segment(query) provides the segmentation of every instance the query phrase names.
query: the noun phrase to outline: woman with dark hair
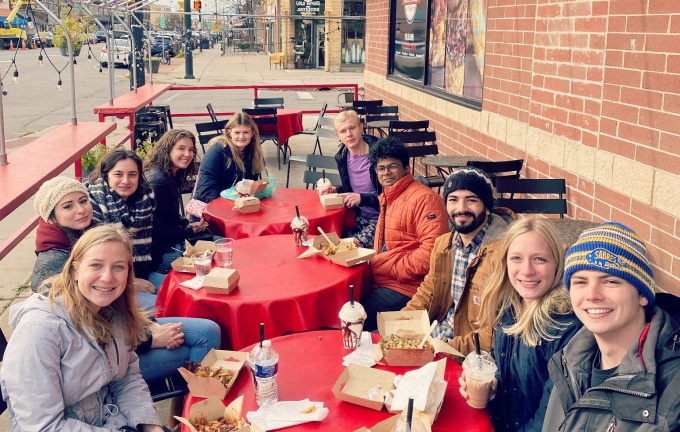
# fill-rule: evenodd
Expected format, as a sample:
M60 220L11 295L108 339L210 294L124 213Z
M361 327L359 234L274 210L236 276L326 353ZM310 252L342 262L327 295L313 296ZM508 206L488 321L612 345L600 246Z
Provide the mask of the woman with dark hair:
M245 179L258 180L264 170L264 162L258 127L249 115L243 112L238 112L232 116L225 127L223 135L212 140L212 144L205 154L201 165L197 183L194 193L192 197L205 203L209 203L220 196L220 192L233 186L239 181Z
M88 230L76 243L61 273L49 280L51 287L49 295L36 294L11 308L10 325L15 329L3 359L1 377L3 397L11 411L9 431L52 430L124 430L128 428L145 432L163 432L161 422L139 368L138 356L133 351L145 337L145 330L151 324L136 304L133 280L131 245L125 234L114 227L105 225Z
M144 178L142 168L142 161L136 153L130 150L118 149L106 154L101 160L84 184L87 187L94 212L94 220L99 223L109 223L126 230L131 237L133 248L133 256L135 275L140 278L148 279L152 269L151 261L152 219L155 202L151 189Z
M162 272L170 268L168 263L177 255L170 253L164 263L163 256L166 252L172 252L173 247L207 228L207 223L202 220L191 223L179 214L180 204L180 190L185 190L191 187L198 169L198 165L196 161L196 138L189 130L175 129L167 132L163 135L145 159L143 164L144 174L154 193L156 205L153 215L152 255L154 264L160 265L159 271Z

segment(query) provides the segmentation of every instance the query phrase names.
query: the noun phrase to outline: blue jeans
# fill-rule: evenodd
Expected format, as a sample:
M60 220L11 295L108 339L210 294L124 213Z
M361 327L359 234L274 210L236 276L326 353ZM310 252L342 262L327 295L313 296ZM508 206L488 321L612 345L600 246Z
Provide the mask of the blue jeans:
M162 325L168 323L183 323L182 330L184 334L184 344L172 351L165 348L155 348L139 354L140 367L142 376L147 383L153 383L168 376L177 371L177 368L185 366L186 361L200 362L211 349L219 349L221 334L220 327L212 321L205 319L173 317L169 318L157 318L158 323Z
M364 324L364 331L373 331L377 329L377 313L389 311L400 311L412 298L386 287L379 287L372 290L362 297L361 302L367 314L366 320Z

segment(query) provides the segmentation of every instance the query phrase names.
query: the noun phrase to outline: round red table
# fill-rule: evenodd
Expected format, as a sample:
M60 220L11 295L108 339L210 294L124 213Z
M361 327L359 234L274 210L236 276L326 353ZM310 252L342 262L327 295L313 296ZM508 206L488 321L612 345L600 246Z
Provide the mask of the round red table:
M354 216L352 210L345 209L327 210L321 205L317 191L311 189L277 188L271 196L261 200L259 212L243 214L233 209L234 201L222 198L218 198L209 203L206 207L203 214L210 227L211 232L236 239L276 234L293 234L289 224L296 215L295 206L298 205L301 214L307 218L310 224L308 232L311 236L320 234L316 227L320 227L326 232L335 232L339 235L345 230L354 226Z
M355 300L360 300L362 286L368 287L370 275L367 262L349 268L334 264L317 255L301 259L296 257L307 249L295 247L292 234L260 237L236 240L234 244L233 268L238 270L240 277L238 287L228 295L208 294L203 288L196 290L180 286L180 282L193 278L193 274L170 271L159 290L156 302L156 317L194 317L211 319L220 325L222 333L222 349L239 349L259 341L259 323L265 322L266 337L271 338L293 332L316 330L323 328L339 328L338 311L349 299L349 285L353 284L355 288Z
M303 130L302 117L302 111L293 109L287 109L277 109L277 130L279 141L279 145L282 147L289 137L293 136L294 134Z
M280 355L277 381L280 401L295 401L307 398L315 402L322 402L329 410L328 417L321 422L311 422L287 428L290 432L317 431L353 431L363 426L370 428L376 423L393 415L385 409L378 411L336 399L332 392L332 387L343 371L342 358L352 351L342 347L341 330L326 330L309 332L273 338L272 345ZM462 371L461 365L448 358L444 379L448 384L440 414L433 426L434 432L494 432L486 409L470 408L458 391L458 379ZM242 416L249 411L257 411L252 379L246 365L239 375L234 385L224 402L226 406L239 395L245 395ZM416 367L399 367L375 366L401 375ZM190 406L202 399L187 395L183 416L187 418ZM377 333L373 339L378 340ZM249 351L251 347L241 350Z

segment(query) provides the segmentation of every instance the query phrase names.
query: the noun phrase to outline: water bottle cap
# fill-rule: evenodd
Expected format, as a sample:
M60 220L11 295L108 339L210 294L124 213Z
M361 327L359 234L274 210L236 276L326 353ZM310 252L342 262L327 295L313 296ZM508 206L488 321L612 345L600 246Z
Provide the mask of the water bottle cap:
M271 347L271 340L265 340L262 342L262 346L265 347Z

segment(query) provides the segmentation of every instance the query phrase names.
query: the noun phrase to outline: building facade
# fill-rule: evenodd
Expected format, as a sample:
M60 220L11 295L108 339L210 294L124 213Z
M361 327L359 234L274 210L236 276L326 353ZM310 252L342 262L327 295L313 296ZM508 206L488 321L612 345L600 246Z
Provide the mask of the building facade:
M659 288L680 296L680 80L680 2L661 0L524 0L377 0L367 3L367 27L368 54L364 74L367 99L383 99L387 105L398 105L403 119L429 119L437 134L440 153L487 156L490 160L525 159L523 175L529 178L563 178L567 180L569 217L593 221L617 220L635 229L647 243Z

